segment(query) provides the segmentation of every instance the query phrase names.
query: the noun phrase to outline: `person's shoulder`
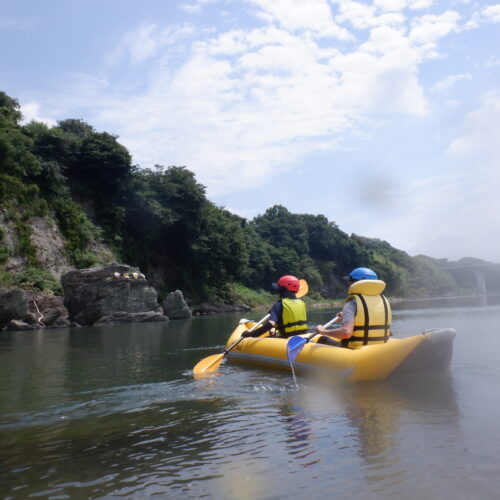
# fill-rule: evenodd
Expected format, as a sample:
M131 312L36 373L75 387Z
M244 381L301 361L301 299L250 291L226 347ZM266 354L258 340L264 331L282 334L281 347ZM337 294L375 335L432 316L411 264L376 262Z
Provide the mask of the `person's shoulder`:
M356 300L354 300L354 297L345 302L344 305L344 309L356 309L357 307Z

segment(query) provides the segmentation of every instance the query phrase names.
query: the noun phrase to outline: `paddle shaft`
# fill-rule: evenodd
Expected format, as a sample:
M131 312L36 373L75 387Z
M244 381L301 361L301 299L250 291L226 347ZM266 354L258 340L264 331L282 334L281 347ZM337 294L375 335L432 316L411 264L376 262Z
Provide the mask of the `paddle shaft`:
M247 337L241 337L237 340L226 349L223 351L223 355L227 354L230 350L242 341L242 340ZM268 313L266 316L261 319L258 323L254 324L250 330L247 331L253 331L271 316Z
M323 324L324 328L326 328L335 323L339 321L340 319L340 317L339 316L335 316L335 317L324 325Z
M193 369L193 373L195 377L215 372L219 367L223 359L227 353L246 337L241 337L237 340L220 354L210 356L201 360ZM271 316L268 314L252 327L249 331L252 331L266 320Z
M323 324L324 328L326 328L340 320L339 316L335 316L335 317L324 325ZM306 337L307 341L309 341L317 335L320 334L316 331L314 331Z

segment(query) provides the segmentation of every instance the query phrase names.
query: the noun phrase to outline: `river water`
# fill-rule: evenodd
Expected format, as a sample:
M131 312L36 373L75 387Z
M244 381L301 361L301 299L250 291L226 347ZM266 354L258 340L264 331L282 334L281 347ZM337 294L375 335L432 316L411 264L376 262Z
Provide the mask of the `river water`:
M408 336L430 328L452 327L458 330L451 368L447 373L374 383L326 386L299 374L296 385L290 373L223 363L215 377L194 381L191 369L204 356L221 352L227 337L241 316L230 315L158 324L120 325L64 330L0 333L0 499L48 498L53 499L124 498L295 499L370 499L418 500L497 499L500 495L499 455L500 377L500 302L491 300L489 305L474 306L460 301L400 303L394 309L395 336ZM309 313L311 324L324 323L334 315L332 310L316 310ZM248 313L249 319L258 319L257 313Z

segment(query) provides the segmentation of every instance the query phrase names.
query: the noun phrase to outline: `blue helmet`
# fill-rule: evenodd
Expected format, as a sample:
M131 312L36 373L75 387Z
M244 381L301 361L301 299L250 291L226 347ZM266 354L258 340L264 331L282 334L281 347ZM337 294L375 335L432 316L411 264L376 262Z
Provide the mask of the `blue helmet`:
M364 267L354 269L349 275L349 279L350 278L355 281L357 281L365 279L369 279L378 280L378 277L376 273L371 269Z

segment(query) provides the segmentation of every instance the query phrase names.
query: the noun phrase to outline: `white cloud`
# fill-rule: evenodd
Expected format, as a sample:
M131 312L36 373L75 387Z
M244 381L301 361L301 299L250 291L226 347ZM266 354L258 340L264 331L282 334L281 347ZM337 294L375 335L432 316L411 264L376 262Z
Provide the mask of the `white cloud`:
M478 109L467 114L458 131L458 135L451 143L448 148L448 153L461 156L473 161L470 165L492 168L500 180L500 169L498 163L500 156L500 145L497 138L500 137L500 92L495 92L485 96L482 101L481 105Z
M58 96L58 106L77 106L94 112L87 119L95 125L117 134L141 166L151 166L157 163L184 165L193 170L212 196L257 186L282 172L292 170L311 153L336 149L352 134L363 134L373 118L397 115L426 115L428 107L419 74L422 63L439 52L441 38L456 31L460 15L455 12L409 17L432 3L406 0L368 4L348 0L332 0L333 7L325 0L305 2L294 0L246 0L261 23L255 26L218 32L204 32L188 24L168 26L144 22L123 37L110 59L121 66L143 64L140 72L146 76L141 92L110 84L108 80L81 79L68 97ZM183 50L182 55L174 64L164 55ZM357 40L344 26L356 27Z
M377 10L375 6L355 1L344 1L339 6L339 13L336 17L336 20L340 23L347 21L356 29L364 29L377 26L395 26L402 25L406 18L400 13L394 12L378 15Z
M377 28L372 30L369 40L356 50L342 54L338 50L318 45L311 37L269 26L249 31L240 30L224 33L196 45L184 64L173 73L159 77L143 96L112 102L98 111L99 121L119 124L118 132L122 140L133 152L135 160L146 166L156 163L188 165L209 188L211 195L255 186L277 173L291 168L312 151L335 148L339 141L355 127L362 113L378 112L423 113L427 106L415 72L419 61L418 51L411 48L402 31L389 28ZM122 120L123 108L127 108L127 121Z
M465 27L468 29L473 29L477 28L483 24L490 23L496 23L500 22L500 4L490 5L490 6L479 9L474 12L471 18Z
M49 126L55 126L57 121L50 118L44 117L40 114L41 104L37 102L29 102L20 106L23 119L21 123L26 124L34 120L40 122L47 124Z
M435 4L435 0L410 0L408 3L408 7L413 10L424 9L428 8L434 5Z
M406 8L413 10L425 9L433 5L436 0L374 0L374 4L382 10L387 11L401 11Z
M449 88L456 84L457 82L465 80L470 80L474 77L469 73L465 73L463 74L451 75L433 85L430 90L439 91L444 90Z
M488 57L488 58L484 64L484 67L488 69L500 66L500 58L498 57L492 56Z
M202 11L202 6L199 4L181 4L178 8L190 14L198 14Z
M400 11L404 9L407 5L407 1L405 0L374 0L374 5L383 10L390 11Z
M359 50L346 55L342 55L332 59L332 64L339 68L344 83L341 87L342 100L352 105L356 103L360 110L380 113L391 112L417 114L424 114L426 110L426 104L422 89L416 75L418 64L420 60L419 52L411 47L403 32L389 27L380 27L372 30L368 41L360 46Z
M192 24L172 25L162 29L156 24L142 24L135 29L124 34L118 46L108 55L107 60L108 64L118 64L123 57L127 57L132 64L139 64L152 59L159 55L165 47L172 46L184 39L191 36L194 30Z
M490 19L491 21L496 23L500 22L500 4L495 4L497 5L492 5L488 7L483 10L483 16L486 18Z
M436 49L438 40L451 33L458 31L458 22L461 17L457 12L451 11L447 11L439 15L427 15L415 18L412 23L412 27L409 36L410 41L414 44L419 45L427 57L438 57Z
M194 0L194 3L182 3L179 5L179 9L189 14L199 14L201 13L204 6L209 4L216 3L220 0Z
M312 32L317 36L333 37L345 40L351 39L352 35L345 29L339 26L334 20L330 6L327 0L309 0L305 2L302 0L246 0L250 3L258 7L257 15L268 23L276 23L285 30L293 32L299 30L303 30Z

